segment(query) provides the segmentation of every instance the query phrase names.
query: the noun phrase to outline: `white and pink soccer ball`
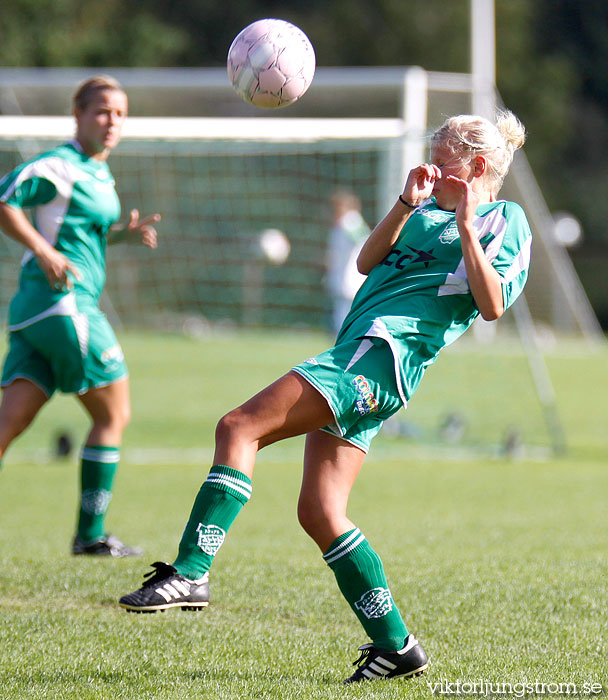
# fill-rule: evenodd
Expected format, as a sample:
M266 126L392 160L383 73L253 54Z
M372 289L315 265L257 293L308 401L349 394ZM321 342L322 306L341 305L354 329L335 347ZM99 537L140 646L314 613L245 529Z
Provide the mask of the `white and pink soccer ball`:
M228 76L235 90L245 101L262 108L277 108L286 106L298 100L309 88L315 72L315 56L313 47L304 32L294 25L286 21L278 19L261 19L247 26L236 36L229 49L227 61Z

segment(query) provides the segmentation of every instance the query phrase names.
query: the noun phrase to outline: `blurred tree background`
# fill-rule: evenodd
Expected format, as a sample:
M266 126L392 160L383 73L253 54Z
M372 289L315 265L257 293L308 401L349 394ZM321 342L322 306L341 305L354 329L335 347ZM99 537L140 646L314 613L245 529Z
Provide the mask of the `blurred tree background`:
M281 17L302 27L314 44L319 66L419 65L429 70L468 72L470 65L469 26L469 0L309 0L259 1L255 0L46 0L17 0L0 4L0 66L77 67L224 66L228 46L240 28L260 17ZM504 101L523 121L531 135L525 149L551 210L570 211L583 223L584 243L571 254L604 328L608 326L608 277L603 270L608 259L608 198L604 193L606 178L608 99L608 0L496 0L497 84Z

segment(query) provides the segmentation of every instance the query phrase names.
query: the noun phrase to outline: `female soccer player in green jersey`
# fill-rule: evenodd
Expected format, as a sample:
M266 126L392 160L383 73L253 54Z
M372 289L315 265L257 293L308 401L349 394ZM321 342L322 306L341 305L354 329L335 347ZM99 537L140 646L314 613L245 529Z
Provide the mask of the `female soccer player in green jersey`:
M0 225L6 234L26 247L18 290L9 308L9 347L2 374L3 393L0 408L0 460L10 443L24 431L56 390L77 395L93 422L82 452L80 513L72 550L74 554L125 556L141 553L135 548L127 547L104 529L104 517L112 495L112 484L118 464L121 439L130 414L128 374L120 346L98 303L105 281L105 245L136 235L151 249L157 246L157 233L152 224L161 219L159 214L141 219L137 210L131 211L129 223L117 226L121 208L106 160L120 139L122 127L127 115L127 96L118 83L108 76L97 76L81 84L74 97L76 138L17 167L0 182ZM23 210L33 211L33 225Z
M130 611L148 612L173 607L196 608L208 605L208 570L231 524L251 495L256 451L279 440L306 433L303 480L298 507L299 522L316 543L336 577L338 586L372 642L362 645L356 671L346 682L417 675L427 668L427 656L414 636L408 631L388 587L381 559L347 515L348 498L370 443L384 422L410 399L426 370L442 348L463 333L480 313L487 320L499 318L520 293L527 277L532 237L524 213L517 204L496 199L516 149L524 144L525 130L515 116L508 112L499 114L496 124L472 115L450 117L431 139L431 161L414 168L393 207L367 238L358 258L358 271L367 275L339 332L333 348L301 364L222 419L217 426L214 464L196 499L173 565L157 562L142 588L121 598L120 605Z

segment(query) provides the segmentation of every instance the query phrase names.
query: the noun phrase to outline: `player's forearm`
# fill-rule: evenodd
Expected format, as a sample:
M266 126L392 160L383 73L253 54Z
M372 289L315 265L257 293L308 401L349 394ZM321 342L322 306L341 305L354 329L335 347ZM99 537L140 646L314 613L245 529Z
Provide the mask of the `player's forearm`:
M497 272L487 259L481 246L473 231L461 231L461 242L468 281L471 292L482 317L487 321L496 320L504 314L504 308L501 279Z
M38 231L33 227L25 214L21 209L8 205L4 203L0 203L0 226L7 235L32 251L35 257L47 250L50 245Z
M398 201L384 218L373 230L364 244L357 259L357 268L360 273L366 275L378 264L383 260L390 251L397 240L405 224L414 210L406 207Z

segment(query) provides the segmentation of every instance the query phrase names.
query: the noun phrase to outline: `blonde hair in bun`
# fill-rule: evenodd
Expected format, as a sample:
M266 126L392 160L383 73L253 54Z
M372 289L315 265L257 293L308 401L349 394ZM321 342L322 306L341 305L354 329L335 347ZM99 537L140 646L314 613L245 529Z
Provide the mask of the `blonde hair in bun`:
M510 110L499 110L494 124L483 117L472 115L461 115L450 117L434 133L431 138L431 146L441 146L446 148L455 156L465 156L483 155L487 163L487 171L485 175L495 193L499 190L512 163L515 151L523 146L526 138L526 131L520 120Z

